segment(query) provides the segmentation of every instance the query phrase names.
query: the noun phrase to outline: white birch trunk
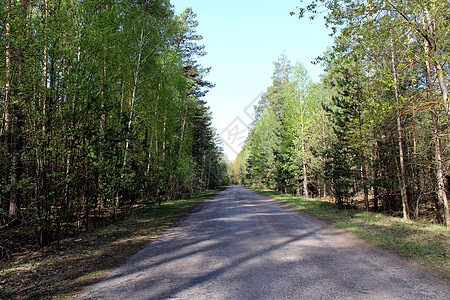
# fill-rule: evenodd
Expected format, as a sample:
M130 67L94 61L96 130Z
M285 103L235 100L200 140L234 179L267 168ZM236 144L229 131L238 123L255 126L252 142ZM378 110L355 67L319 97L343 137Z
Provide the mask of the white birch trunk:
M127 166L128 152L130 142L132 122L133 121L134 113L136 98L136 93L139 75L142 54L144 43L143 38L144 40L144 30L142 27L141 34L139 44L139 52L137 61L136 66L136 70L134 76L134 81L131 100L130 107L130 113L129 120L127 128L127 136L125 145L124 156L122 176L122 178L124 174L124 170L125 170Z

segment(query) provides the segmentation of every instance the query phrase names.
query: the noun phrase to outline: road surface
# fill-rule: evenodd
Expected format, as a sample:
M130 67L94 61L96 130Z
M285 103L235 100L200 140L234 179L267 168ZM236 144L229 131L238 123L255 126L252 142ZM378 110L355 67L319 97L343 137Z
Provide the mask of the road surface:
M450 299L450 287L447 283L432 276L423 270L410 264L401 258L369 245L350 234L335 228L307 214L292 210L268 197L237 186L230 186L205 203L191 215L185 218L175 227L168 230L158 239L152 242L102 281L87 288L81 299L369 299Z

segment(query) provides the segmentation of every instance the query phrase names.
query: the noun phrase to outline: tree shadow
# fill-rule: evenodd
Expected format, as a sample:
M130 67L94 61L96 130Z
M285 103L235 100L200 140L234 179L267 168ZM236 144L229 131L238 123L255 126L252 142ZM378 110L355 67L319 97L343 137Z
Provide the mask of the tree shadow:
M191 298L263 299L298 298L299 293L304 297L322 298L359 298L369 295L389 298L398 294L398 288L417 290L417 286L412 288L408 279L398 278L398 274L386 267L385 262L377 257L368 256L353 244L347 245L348 241L340 236L347 234L320 222L318 223L308 218L299 218L298 213L284 209L266 197L245 191L237 193L236 188L230 191L231 195L223 194L206 203L201 211L182 221L178 227L170 229L160 238L138 253L104 280L89 288L81 299L122 299L146 299Z

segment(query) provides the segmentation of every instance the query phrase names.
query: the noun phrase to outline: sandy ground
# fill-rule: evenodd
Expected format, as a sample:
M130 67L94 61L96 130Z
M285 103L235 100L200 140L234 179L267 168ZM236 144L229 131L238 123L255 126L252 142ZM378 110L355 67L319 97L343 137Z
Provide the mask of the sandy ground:
M79 299L450 299L450 288L448 284L400 258L364 242L352 235L329 225L307 214L289 209L268 197L237 186L230 186L205 203L191 215L185 218L175 227L168 230L158 239L148 245L102 281L87 288L85 294Z

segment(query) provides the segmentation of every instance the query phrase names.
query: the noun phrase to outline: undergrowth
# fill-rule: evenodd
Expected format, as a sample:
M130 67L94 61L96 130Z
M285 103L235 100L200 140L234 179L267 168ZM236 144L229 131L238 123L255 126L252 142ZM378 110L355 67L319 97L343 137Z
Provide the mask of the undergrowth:
M176 200L162 203L156 206L138 209L131 215L115 221L99 229L70 238L62 240L59 245L54 244L36 251L31 252L0 262L0 299L30 299L67 298L75 295L80 292L82 287L93 283L103 278L110 271L142 248L159 234L195 208L205 199L212 197L219 190L210 190L200 195L189 198Z

